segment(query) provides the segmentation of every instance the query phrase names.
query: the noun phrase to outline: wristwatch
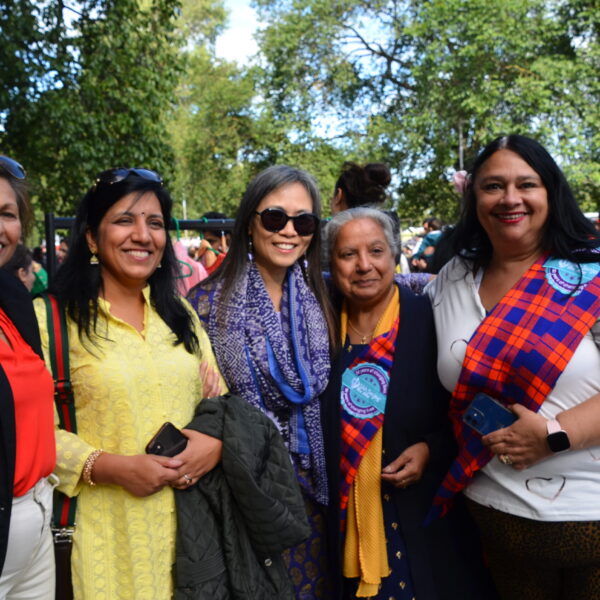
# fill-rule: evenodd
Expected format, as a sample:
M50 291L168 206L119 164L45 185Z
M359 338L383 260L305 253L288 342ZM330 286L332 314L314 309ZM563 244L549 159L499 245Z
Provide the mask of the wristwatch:
M547 421L547 437L546 437L548 445L551 451L555 453L561 452L569 449L571 445L567 432L563 430L558 420L555 419Z

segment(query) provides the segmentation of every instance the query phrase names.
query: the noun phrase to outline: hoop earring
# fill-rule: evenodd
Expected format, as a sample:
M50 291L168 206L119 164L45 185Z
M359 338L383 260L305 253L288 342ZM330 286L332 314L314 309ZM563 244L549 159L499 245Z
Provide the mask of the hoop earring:
M251 263L254 259L253 250L253 245L252 240L253 239L249 238L248 247L248 259Z

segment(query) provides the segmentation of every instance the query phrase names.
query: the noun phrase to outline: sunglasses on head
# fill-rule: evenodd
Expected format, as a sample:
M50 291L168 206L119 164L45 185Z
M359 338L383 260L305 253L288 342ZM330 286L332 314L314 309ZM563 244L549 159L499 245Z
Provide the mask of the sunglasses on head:
M125 180L132 174L136 175L146 180L162 184L162 177L155 171L143 168L115 168L103 172L99 174L96 180L96 184L104 184L111 185Z
M25 179L26 175L24 168L16 161L6 156L0 156L0 166L10 173L11 175L17 179Z
M285 228L288 221L291 220L297 234L301 236L306 236L314 234L319 223L319 219L314 213L304 213L294 216L289 216L284 210L277 208L267 208L260 212L254 211L260 218L262 226L269 232L278 232Z

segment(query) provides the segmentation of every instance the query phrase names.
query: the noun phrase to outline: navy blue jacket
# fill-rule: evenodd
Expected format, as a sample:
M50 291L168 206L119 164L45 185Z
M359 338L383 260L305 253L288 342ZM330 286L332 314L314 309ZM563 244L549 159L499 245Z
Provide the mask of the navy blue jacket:
M489 575L483 566L478 534L459 497L457 506L445 517L425 527L423 523L437 489L456 453L456 448L447 414L449 395L439 382L436 365L437 355L435 332L430 302L426 296L418 296L400 286L400 324L388 392L383 430L384 462L391 462L408 447L420 441L428 442L431 457L420 481L403 490L384 483L395 504L407 550L415 597L430 600L469 600L494 599L494 592L489 587ZM330 498L328 521L328 549L335 590L331 600L342 599L342 538L339 532L339 499L341 422L340 417L340 392L342 365L341 359L334 362L323 404L324 427Z

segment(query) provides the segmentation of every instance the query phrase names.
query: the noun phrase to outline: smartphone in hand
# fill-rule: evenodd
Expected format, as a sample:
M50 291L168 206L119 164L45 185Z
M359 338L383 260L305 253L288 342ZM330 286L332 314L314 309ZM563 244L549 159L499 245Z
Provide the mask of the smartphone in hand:
M159 455L163 456L172 457L178 454L184 450L188 441L184 434L170 422L165 422L160 428L146 446L146 453Z
M510 425L517 420L517 416L508 409L503 404L484 393L477 393L463 415L463 421L472 428L483 436L496 430Z

